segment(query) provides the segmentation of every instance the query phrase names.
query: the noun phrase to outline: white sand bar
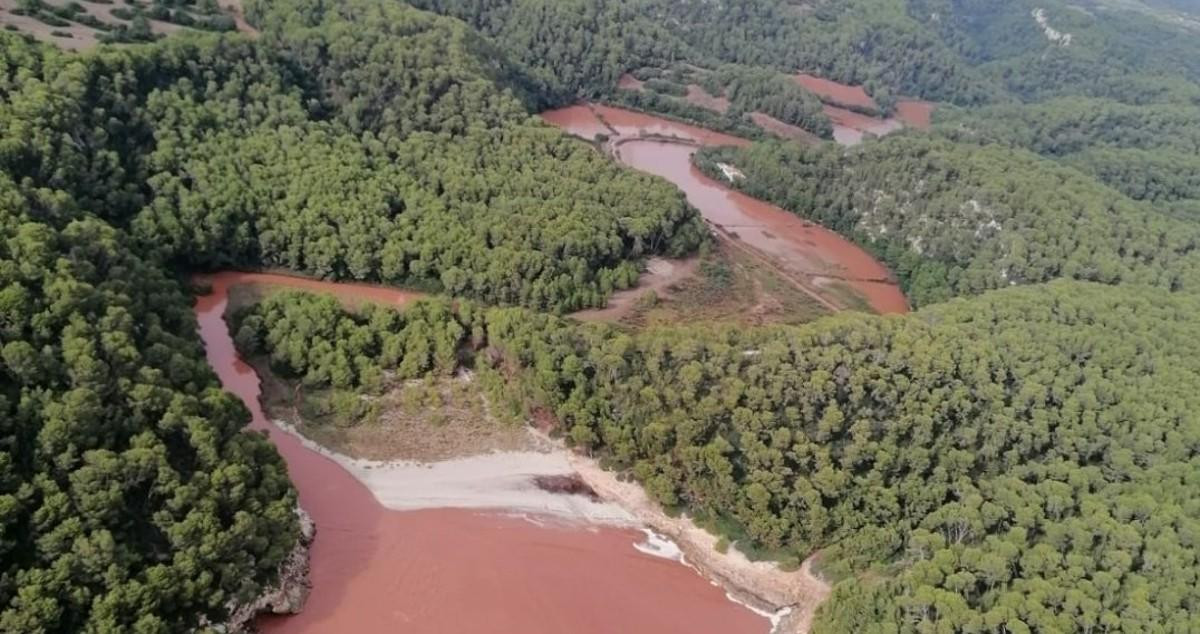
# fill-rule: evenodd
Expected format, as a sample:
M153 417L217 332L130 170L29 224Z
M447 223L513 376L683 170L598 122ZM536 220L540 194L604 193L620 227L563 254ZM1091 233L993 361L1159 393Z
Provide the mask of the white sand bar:
M352 458L320 446L300 434L289 424L276 420L274 425L298 438L309 448L335 461L362 482L385 508L402 511L438 508L501 509L510 512L552 516L564 519L608 524L634 525L634 517L616 504L593 500L586 496L547 492L537 487L532 480L536 477L575 474L565 449L558 448L541 451L498 452L431 463L403 461L383 462Z

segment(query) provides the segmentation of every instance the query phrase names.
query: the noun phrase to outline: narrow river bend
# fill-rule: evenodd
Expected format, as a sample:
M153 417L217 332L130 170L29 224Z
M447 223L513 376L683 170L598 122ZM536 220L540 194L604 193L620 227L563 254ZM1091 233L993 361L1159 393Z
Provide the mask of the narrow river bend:
M836 233L784 210L741 193L704 175L690 161L699 146L746 145L747 140L654 116L602 105L584 104L546 112L542 116L545 121L569 133L590 140L598 133L610 136L609 146L619 161L635 169L665 178L682 190L691 204L698 209L705 219L739 244L767 257L819 295L824 286L836 281L848 285L876 311L882 313L900 313L908 311L908 303L889 270L863 249Z

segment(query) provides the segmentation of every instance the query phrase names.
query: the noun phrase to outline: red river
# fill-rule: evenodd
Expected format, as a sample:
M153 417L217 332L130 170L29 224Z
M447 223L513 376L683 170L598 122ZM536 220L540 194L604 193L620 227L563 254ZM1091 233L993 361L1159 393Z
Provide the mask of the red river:
M666 178L682 190L691 204L711 223L735 235L737 240L769 256L795 274L808 279L817 287L829 280L842 280L867 300L871 307L881 313L899 313L908 311L907 301L897 285L886 281L892 277L890 271L866 251L834 232L804 220L796 215L736 191L704 175L690 161L699 145L747 145L747 140L654 116L612 107L588 104L573 106L543 113L544 120L570 133L589 139L602 132L614 140L617 159L634 168Z
M454 510L396 512L384 509L361 483L331 460L312 451L268 421L259 403L259 380L253 369L238 358L224 316L230 286L247 283L279 285L335 294L347 299L402 305L416 296L402 291L360 285L336 284L270 274L221 273L204 279L211 283L211 293L197 299L195 309L208 359L226 389L241 398L253 415L252 429L266 431L285 460L303 506L314 518L318 530L311 554L312 593L301 615L259 619L259 626L265 633L446 634L667 634L765 634L771 627L763 618L727 600L723 591L679 563L642 554L632 547L643 535L631 530L573 525L539 525L500 513Z

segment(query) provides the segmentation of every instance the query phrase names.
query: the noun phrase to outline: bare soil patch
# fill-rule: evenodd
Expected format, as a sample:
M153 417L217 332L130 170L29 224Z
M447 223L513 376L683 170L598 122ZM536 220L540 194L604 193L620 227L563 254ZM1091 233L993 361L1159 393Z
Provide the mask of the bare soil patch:
M816 94L824 101L847 107L865 108L878 111L878 104L866 92L862 86L851 86L805 73L800 73L794 76L794 80L803 87Z
M98 42L97 35L99 31L91 27L72 22L69 26L51 26L31 16L13 13L19 6L18 0L0 0L0 22L8 31L8 24L15 28L17 32L30 35L40 41L52 44L66 50L84 50L95 46ZM56 32L69 34L70 38L53 34Z
M731 105L729 99L712 95L699 85L694 83L687 85L687 93L685 99L691 104L723 114L728 111Z
M7 30L29 35L40 41L52 44L62 49L76 51L90 49L100 44L104 30L74 21L64 26L52 26L31 15L19 15L12 11L20 9L19 0L0 0L0 24ZM114 26L129 25L130 21L113 15L113 11L119 9L131 10L134 6L125 0L115 0L110 4L102 4L86 1L80 2L84 13L106 24ZM220 6L232 15L239 31L254 34L258 33L242 17L241 0L222 0ZM169 35L190 28L177 24L159 20L147 19L150 29L154 34ZM44 0L50 7L65 7L69 0Z
M896 106L896 118L908 126L922 130L928 130L931 126L932 113L936 106L930 102L918 100L906 99L898 102Z
M754 112L749 115L754 123L764 130L782 138L809 144L816 144L822 141L820 137L802 128L784 122L761 112Z
M358 396L368 402L365 412L356 416L344 416L337 412L336 393L332 390L308 390L274 375L262 360L253 363L262 383L262 402L267 415L273 419L289 421L302 434L322 446L352 458L383 462L400 460L428 463L501 451L508 452L542 450L524 425L499 421L488 412L483 397L466 376L410 382L398 385L380 396Z
M714 322L756 325L777 323L790 324L804 323L828 314L828 310L764 263L722 241L715 244L712 251L700 259L693 275L678 281L654 302L642 302L622 316L618 323L637 328L664 325Z
M671 260L663 258L652 258L647 264L647 269L641 276L638 283L634 288L614 293L605 308L593 309L576 312L572 316L582 321L617 322L634 312L640 303L651 305L672 294L675 286L694 275L699 266L699 257L679 260Z
M625 90L629 90L641 92L644 91L644 82L636 77L629 73L625 73L619 78L617 88Z

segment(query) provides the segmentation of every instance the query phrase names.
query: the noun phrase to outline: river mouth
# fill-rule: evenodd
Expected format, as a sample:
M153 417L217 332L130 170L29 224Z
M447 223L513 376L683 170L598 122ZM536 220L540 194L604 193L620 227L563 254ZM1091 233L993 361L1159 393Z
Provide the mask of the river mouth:
M238 396L252 413L251 429L266 433L286 462L302 506L316 522L317 534L310 553L312 591L304 610L298 615L261 617L257 625L265 633L354 632L360 634L479 632L541 634L659 633L765 634L772 627L765 618L729 600L724 591L678 563L645 554L634 547L646 538L635 528L595 524L503 510L439 508L399 512L386 509L363 483L333 459L306 446L300 438L273 425L259 403L259 379L253 368L238 357L224 317L230 287L243 282L267 283L336 294L343 298L401 305L415 298L413 294L375 287L335 284L300 278L246 273L224 273L202 279L212 290L196 300L195 310L207 357L225 389Z

